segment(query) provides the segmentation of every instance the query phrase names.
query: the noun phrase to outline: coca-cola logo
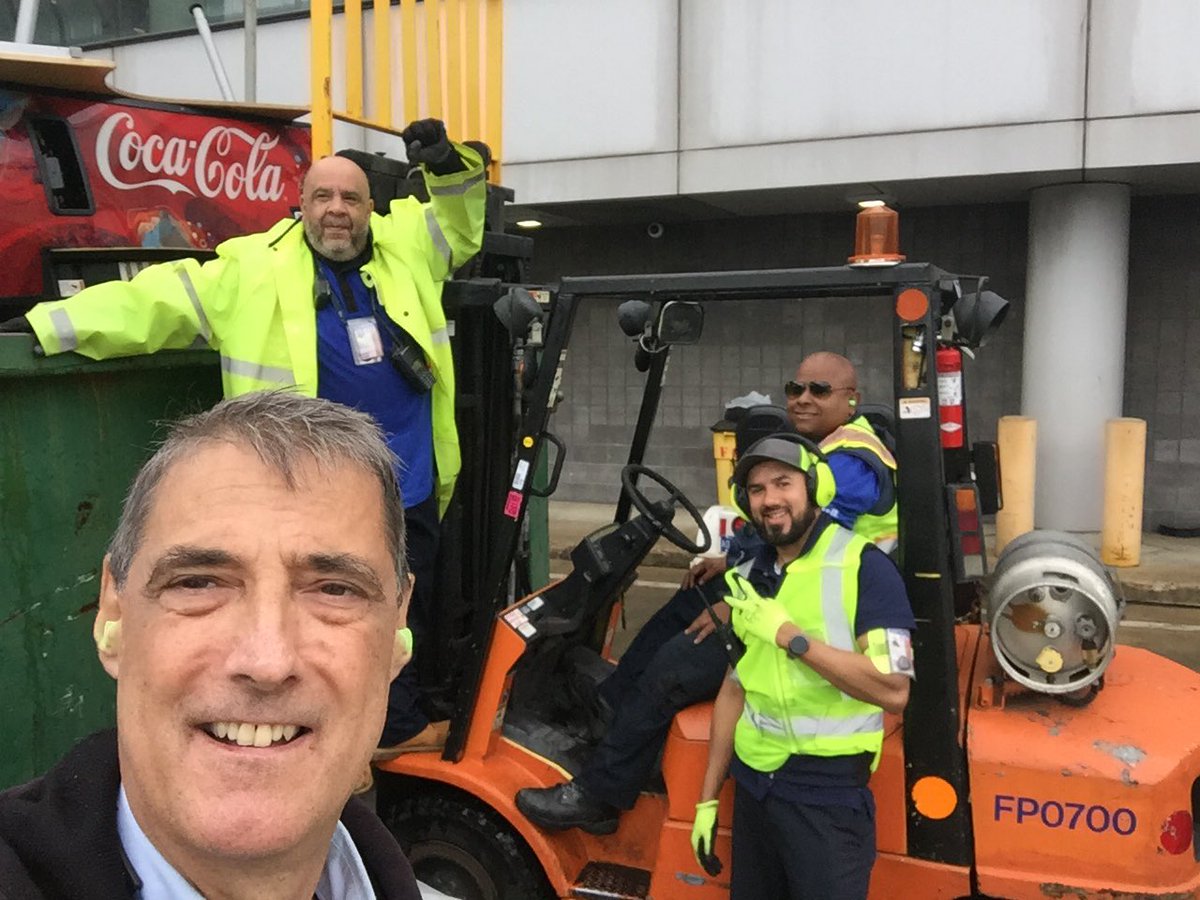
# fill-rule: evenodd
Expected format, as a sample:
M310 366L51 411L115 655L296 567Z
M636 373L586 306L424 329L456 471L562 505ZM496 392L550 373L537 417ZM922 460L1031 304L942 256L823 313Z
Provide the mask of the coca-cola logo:
M261 132L254 134L230 125L216 125L200 138L168 137L155 133L144 136L138 132L133 116L126 112L118 112L109 116L100 127L96 139L97 168L105 182L122 191L151 186L161 187L175 194L202 195L208 198L223 196L232 201L244 196L248 201L278 201L284 193L282 166L268 162L268 154L279 143L279 136Z

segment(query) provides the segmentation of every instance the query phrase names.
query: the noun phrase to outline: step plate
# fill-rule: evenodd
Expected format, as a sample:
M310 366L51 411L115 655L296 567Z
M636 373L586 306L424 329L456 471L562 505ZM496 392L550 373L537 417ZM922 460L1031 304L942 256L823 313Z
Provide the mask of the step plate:
M614 864L598 862L589 862L580 873L576 883L571 889L571 897L589 900L644 900L648 897L651 875L647 870Z

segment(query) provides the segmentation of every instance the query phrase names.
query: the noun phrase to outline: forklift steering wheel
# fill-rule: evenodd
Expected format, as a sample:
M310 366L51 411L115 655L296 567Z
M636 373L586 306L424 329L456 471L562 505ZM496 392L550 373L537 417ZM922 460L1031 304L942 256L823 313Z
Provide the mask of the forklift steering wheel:
M670 542L689 553L698 554L704 553L711 545L711 537L701 514L692 502L675 486L661 475L644 465L632 464L625 466L620 473L622 486L636 510L653 522ZM676 503L684 508L696 523L703 538L702 542L691 542L673 523L673 510ZM634 480L637 475L645 475L664 489L669 495L668 499L660 503L653 503L639 490Z

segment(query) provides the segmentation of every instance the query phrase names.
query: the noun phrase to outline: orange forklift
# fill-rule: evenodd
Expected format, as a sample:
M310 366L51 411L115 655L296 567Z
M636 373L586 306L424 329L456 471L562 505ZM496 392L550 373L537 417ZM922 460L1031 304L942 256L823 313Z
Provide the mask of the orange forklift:
M676 507L685 508L705 534L696 506L662 476L643 466L671 346L697 341L707 304L875 296L894 333L894 417L900 522L898 558L918 624L914 639L917 676L904 718L889 717L881 762L870 783L877 802L878 858L871 883L871 898L1183 898L1200 896L1200 853L1194 832L1200 789L1200 675L1147 651L1114 644L1123 602L1109 573L1071 536L1034 532L1012 543L989 574L979 521L1000 506L996 446L967 442L961 400L949 403L944 350L975 349L1003 317L1005 304L976 276L958 276L924 263L900 265L711 273L565 278L538 303L522 288L477 280L456 293L465 482L448 519L441 563L444 619L420 675L429 697L453 722L444 754L411 754L380 765L376 803L424 882L463 899L630 898L717 900L728 896L728 877L707 875L693 859L688 838L706 759L711 704L697 704L676 716L661 759L662 784L646 788L613 835L541 831L518 812L513 799L519 788L557 784L576 771L599 735L589 692L612 669L609 648L624 593L660 536L694 553L704 549L672 525ZM573 321L580 304L618 300L637 343L636 363L647 379L614 521L577 544L568 576L531 592L524 515L532 497L552 494L566 451L547 426L557 404ZM726 785L716 852L728 861L732 791ZM558 448L545 485L534 477L547 444Z

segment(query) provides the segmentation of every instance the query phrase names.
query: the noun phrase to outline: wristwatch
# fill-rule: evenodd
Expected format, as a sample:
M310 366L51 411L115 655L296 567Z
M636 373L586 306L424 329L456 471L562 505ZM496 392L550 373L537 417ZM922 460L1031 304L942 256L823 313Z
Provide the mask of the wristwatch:
M801 658L808 652L810 645L808 638L802 634L798 634L790 639L787 645L786 650L788 656L793 659L797 659Z

